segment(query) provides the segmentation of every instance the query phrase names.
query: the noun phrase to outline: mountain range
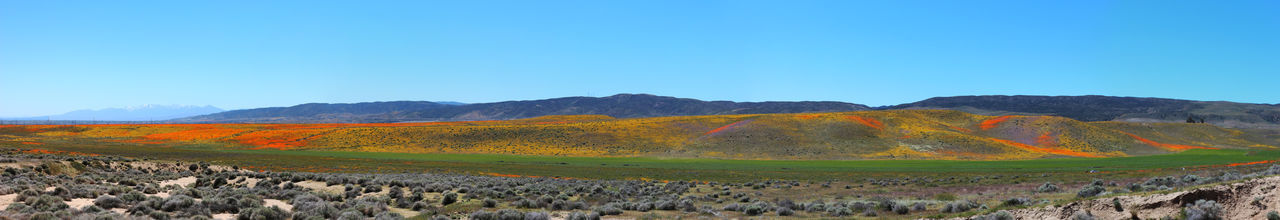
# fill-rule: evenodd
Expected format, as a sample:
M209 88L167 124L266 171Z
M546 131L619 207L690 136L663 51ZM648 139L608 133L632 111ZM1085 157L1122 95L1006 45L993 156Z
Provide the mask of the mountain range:
M356 123L379 122L506 120L552 115L572 115L595 114L621 118L698 115L827 112L906 109L939 109L956 110L983 115L1042 115L1059 116L1085 121L1178 122L1194 121L1235 128L1280 128L1280 105L1135 97L1123 97L1090 95L1084 96L969 96L937 97L905 104L875 107L852 103L827 101L777 102L747 102L711 101L644 94L619 94L605 97L569 97L548 99L467 104L452 102L406 101L351 103L345 104L312 103L293 106L236 110L177 119L172 121L186 123Z
M710 101L643 94L620 94L606 97L568 97L551 99L453 105L421 101L373 102L346 104L335 104L313 103L294 106L237 110L179 119L184 122L249 123L312 123L446 121L501 120L527 118L549 115L573 115L596 114L620 118L696 115L827 112L871 110L866 105L838 102L748 102Z
M78 110L56 115L29 117L6 118L3 120L75 120L116 121L148 121L167 120L222 112L225 110L212 106L172 105L143 105L121 108L110 108L87 110Z

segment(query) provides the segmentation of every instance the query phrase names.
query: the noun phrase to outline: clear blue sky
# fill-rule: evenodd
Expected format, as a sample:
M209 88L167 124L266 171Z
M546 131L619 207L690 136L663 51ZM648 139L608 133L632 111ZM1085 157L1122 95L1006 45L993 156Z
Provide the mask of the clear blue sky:
M754 101L777 100L833 100L875 105L901 104L935 96L994 94L1067 95L1091 94L1274 103L1280 100L1280 1L876 1L872 0L802 1L317 1L0 1L0 116L27 116L53 114L74 110L149 104L212 105L227 109L291 105L310 102L349 102L403 100L442 100L480 102L623 93L645 93L712 100Z

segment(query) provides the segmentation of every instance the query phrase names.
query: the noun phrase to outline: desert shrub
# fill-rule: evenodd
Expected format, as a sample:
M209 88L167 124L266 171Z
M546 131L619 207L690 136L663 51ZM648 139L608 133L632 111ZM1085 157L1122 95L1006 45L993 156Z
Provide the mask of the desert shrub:
M23 190L16 196L15 200L18 201L24 201L29 197L36 197L40 195L41 194L40 192L33 189L25 189L27 190Z
M537 203L532 200L526 199L521 199L511 204L519 208L528 208L526 209L541 208L539 207L538 207Z
M549 214L545 212L529 212L525 214L523 219L526 220L549 220L550 218Z
M457 194L452 192L448 192L444 194L443 195L442 202L441 200L442 205L448 205L457 202Z
M47 211L51 212L69 209L70 207L64 203L63 199L60 197L45 195L41 195L34 197L27 197L23 203L36 211Z
M83 207L80 211L79 209L79 213L95 213L100 212L105 210L107 210L103 208L96 205L91 205Z
M398 186L391 186L389 190L387 195L391 198L394 199L402 199L404 194L402 187Z
M356 210L360 212L365 216L373 216L379 213L384 212L388 210L385 199L388 199L385 197L364 197L360 199L348 202L348 207Z
M160 209L167 212L171 212L186 208L191 206L195 204L195 200L189 196L181 195L174 195L166 199Z
M338 217L339 209L328 202L314 195L308 194L303 194L297 196L290 201L293 206L292 211L295 213L305 213L308 215L312 215L324 218L334 218Z
M756 216L761 215L765 212L767 207L758 203L754 204L748 205L742 209L742 211L745 215L752 216Z
M695 205L692 200L688 199L681 199L678 204L678 208L685 212L695 212L697 211L697 207ZM585 203L581 205L585 206Z
M259 207L243 209L237 214L236 218L239 220L280 220L289 219L290 216L289 213L275 206L269 207Z
M1088 211L1082 210L1078 210L1072 215L1071 219L1074 220L1093 220L1096 218Z
M484 208L485 207L488 208L492 208L496 207L497 203L497 201L496 200L485 198L482 203Z
M168 213L161 211L153 211L147 215L149 218L157 220L167 220L173 218L171 217L173 216Z
M94 200L94 204L99 207L110 209L113 208L125 208L126 202L116 197L107 195L109 196L101 196Z
M361 212L354 210L348 210L343 212L342 212L337 219L342 220L361 220L365 219L365 217Z
M927 207L927 206L925 203L921 202L917 202L912 205L912 211L925 211Z
M602 216L609 215L619 215L623 213L623 210L620 208L615 204L606 204L606 205L598 207L595 209L595 213Z
M525 217L525 213L512 209L502 209L497 211L496 215L498 218L498 220L519 220Z
M732 204L730 204L723 207L722 210L725 211L739 211L743 208L740 204L736 203Z
M130 203L134 202L138 202L146 200L146 196L143 194L139 192L135 191L131 191L122 195L120 198L125 201Z
M900 204L895 204L892 209L893 212L897 214L902 215L908 214L910 210L906 205Z
M976 208L977 204L972 202L961 200L963 201L957 201L945 204L940 211L946 213L954 213L965 212L974 208Z
M779 207L775 209L776 214L779 216L790 216L794 215L794 211L791 209L787 207Z
M39 212L31 215L30 218L32 220L55 220L60 219L51 212L45 211L44 211L43 212Z
M1222 206L1212 200L1198 200L1192 204L1188 204L1184 210L1184 214L1188 220L1214 220L1221 219Z
M1270 220L1280 220L1280 212L1274 211L1270 211L1267 215L1267 219ZM1275 168L1274 164L1272 168Z
M1059 187L1049 182L1047 182L1042 185L1038 187L1037 187L1036 191L1042 193L1046 193L1057 192L1060 190Z
M859 202L854 202L849 204L848 203L848 208L849 208L856 211L857 210L863 210L872 208L871 205L865 203Z
M798 205L794 202L791 200L787 199L783 199L779 201L778 201L776 205L776 206L780 207L784 207L790 209L799 209Z
M393 212L382 212L384 213L380 213L375 216L374 215L374 220L400 220L405 218L401 215L401 214Z
M871 209L869 208L864 210L863 215L867 217L874 217L878 216L878 214L875 209Z
M1102 186L1096 185L1092 185L1092 184L1084 187L1077 193L1077 197L1082 198L1084 198L1096 196L1106 191L1105 190Z
M828 215L832 216L837 217L849 216L854 214L852 210L848 208L839 206L829 206L827 210Z
M479 210L474 212L473 212L468 215L468 218L474 220L487 220L498 219L496 213L483 210Z
M1206 180L1205 179L1193 174L1190 174L1183 176L1181 180L1183 184L1192 185L1198 184L1203 182Z
M1116 210L1118 212L1122 212L1124 211L1122 205L1119 200L1119 198L1113 198L1112 203L1114 210Z
M572 212L564 219L567 220L599 220L601 219L600 215L597 214L593 212L592 213Z
M655 204L655 209L662 210L676 210L677 206L676 202L669 200L661 200L656 203Z
M1027 198L1012 198L1005 200L1003 203L1004 206L1022 206L1029 205L1031 204L1031 200Z
M981 220L1012 220L1014 219L1011 213L1008 212L1004 210L1001 210L994 213L989 214L987 215L979 216L974 219Z

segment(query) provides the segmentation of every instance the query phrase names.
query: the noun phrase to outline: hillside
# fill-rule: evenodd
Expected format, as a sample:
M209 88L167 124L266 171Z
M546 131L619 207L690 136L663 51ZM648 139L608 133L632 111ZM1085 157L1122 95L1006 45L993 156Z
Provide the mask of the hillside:
M1146 122L1185 122L1189 117L1219 126L1245 128L1273 128L1280 127L1280 105L1256 104L1215 101L1199 101L1157 98L1119 97L1103 96L957 96L955 97L937 97L911 103L885 107L881 109L949 109L987 115L1050 115L1066 117L1084 121L1123 121Z
M175 120L179 122L222 123L354 123L424 121L507 120L552 115L569 115L596 114L622 118L697 115L826 112L868 110L868 106L838 102L747 102L709 101L642 94L621 94L607 97L575 97L522 101L512 101L458 105L419 101L383 102L344 104L307 104L288 107L263 108L231 111Z
M379 122L393 122L398 120L389 116L399 113L455 106L451 104L444 104L425 101L394 101L390 102L373 102L342 104L312 103L297 105L289 107L277 107L237 110L178 119L174 121L187 122L302 122L325 123L362 122L374 121Z
M469 153L570 156L648 156L694 158L775 159L970 159L989 160L1067 157L1105 157L1155 154L1205 148L1273 148L1280 145L1280 136L1224 128L1203 124L1169 123L1085 122L1051 116L985 116L947 110L891 110L825 113L755 114L629 118L620 119L603 115L546 116L521 120L366 124L186 124L164 125L0 126L0 141L36 144L81 143L144 144L180 146L213 144L222 147L250 149L315 150L423 153Z

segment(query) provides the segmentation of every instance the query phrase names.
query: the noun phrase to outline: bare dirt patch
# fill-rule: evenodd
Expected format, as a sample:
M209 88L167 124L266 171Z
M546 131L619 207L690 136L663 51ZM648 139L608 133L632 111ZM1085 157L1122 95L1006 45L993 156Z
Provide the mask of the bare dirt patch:
M72 200L65 203L71 207L71 208L76 209L81 209L88 206L94 205L94 199L78 198L74 199L70 199Z
M159 185L162 187L170 185L176 185L184 187L194 183L198 179L195 177L183 177L174 180L170 180L162 181Z
M307 180L309 181L295 182L293 185L306 188L319 192L329 193L336 194L341 194L345 190L344 186L340 185L327 186L326 182L315 181Z
M283 210L292 210L293 206L285 202L280 200L270 199L263 199L263 206L265 207L276 206L282 209Z
M1134 214L1143 219L1155 219L1171 216L1178 216L1185 206L1198 200L1214 200L1223 206L1222 212L1224 219L1266 219L1266 213L1280 208L1280 176L1274 176L1257 179L1253 179L1238 183L1208 186L1164 194L1144 195L1129 195L1103 198L1073 202L1065 205L1013 210L1008 211L1015 217L1021 219L1070 219L1074 213L1081 211L1087 211L1099 219L1128 219ZM1124 211L1116 211L1113 200L1118 200Z
M2 210L7 209L7 208L10 204L14 203L18 194L14 194L0 195L0 210Z

